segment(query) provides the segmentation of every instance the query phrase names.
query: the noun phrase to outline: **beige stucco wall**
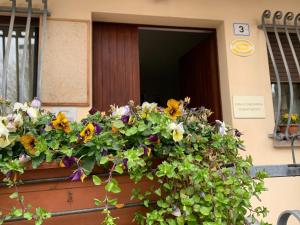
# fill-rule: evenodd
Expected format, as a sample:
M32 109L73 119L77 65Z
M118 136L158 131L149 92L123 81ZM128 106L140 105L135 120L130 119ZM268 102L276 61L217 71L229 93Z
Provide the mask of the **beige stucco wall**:
M257 29L263 10L268 9L273 11L278 10L300 12L300 0L294 0L199 0L62 0L49 0L49 8L51 12L51 18L55 18L88 20L140 23L144 24L199 27L212 27L217 29L222 102L223 112L226 121L243 132L247 153L252 155L256 165L267 164L285 164L291 162L291 156L288 148L278 149L273 148L272 140L268 138L268 134L272 132L274 121L272 100L265 40L263 32ZM269 220L273 225L281 211L288 209L300 209L300 178L285 178L267 179L266 183L269 190L262 197L262 202L270 209ZM265 97L266 119L234 119L232 112L232 99L233 95L260 95ZM237 37L233 35L232 22L242 22L250 24L251 37L241 37L251 41L256 47L255 53L248 57L239 57L232 54L229 47L230 42ZM78 107L78 116L82 117L89 107ZM63 91L80 94L70 87ZM1 5L7 4L8 0L0 0ZM40 2L35 0L34 4L38 6ZM55 82L62 82L62 80L51 80ZM288 224L297 224L293 220ZM78 61L72 63L87 63ZM300 153L297 158L300 160Z

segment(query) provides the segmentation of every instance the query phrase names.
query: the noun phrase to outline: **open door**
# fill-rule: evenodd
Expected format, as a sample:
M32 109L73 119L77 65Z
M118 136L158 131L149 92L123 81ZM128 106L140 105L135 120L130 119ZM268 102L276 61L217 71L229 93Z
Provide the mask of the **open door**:
M216 37L214 32L205 40L200 43L183 56L180 60L180 66L181 94L182 97L187 96L191 97L191 107L197 107L204 106L214 112L210 119L211 121L217 119L222 120L222 115L220 95L219 80L218 64L217 57L217 52Z
M108 110L111 104L115 104L120 106L127 104L129 100L134 100L138 105L140 102L140 77L139 75L138 30L137 26L125 24L101 23L95 22L93 25L93 106L99 110Z

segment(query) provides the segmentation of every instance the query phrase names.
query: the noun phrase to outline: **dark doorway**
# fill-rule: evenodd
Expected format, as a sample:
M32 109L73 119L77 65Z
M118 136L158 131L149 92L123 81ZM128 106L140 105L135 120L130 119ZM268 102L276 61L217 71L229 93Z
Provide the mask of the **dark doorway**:
M191 97L191 102L190 107L197 107L204 106L210 109L214 112L212 119L222 119L222 114L220 101L217 54L216 39L214 30L169 29L165 28L139 27L139 57L140 61L141 101L157 102L160 105L164 106L169 98L182 99L187 96Z
M106 23L97 23L93 23L93 106L101 110L107 110L110 104L124 105L131 99L138 103L145 101L152 102L157 102L160 106L165 106L168 99L173 98L178 99L182 99L187 96L191 97L191 107L197 107L204 106L212 110L214 113L213 119L222 119L222 115L219 86L219 80L217 56L216 34L214 30L201 30L166 28L147 27L135 25Z

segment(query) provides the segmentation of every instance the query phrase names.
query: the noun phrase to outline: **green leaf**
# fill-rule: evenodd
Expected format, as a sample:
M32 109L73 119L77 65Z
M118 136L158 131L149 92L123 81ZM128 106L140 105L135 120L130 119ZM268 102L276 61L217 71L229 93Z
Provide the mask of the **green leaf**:
M12 193L9 197L10 199L14 199L18 198L19 195L18 192L16 192Z
M82 161L82 167L85 171L86 175L89 175L92 171L94 167L95 163L95 158L93 157L87 157L89 158L84 158Z
M32 213L28 212L25 212L24 214L24 218L28 220L32 220L33 216Z
M161 196L161 189L159 188L155 190L155 193L159 196Z
M131 136L137 133L138 131L139 130L135 127L133 127L129 128L127 131L126 129L125 135L127 136Z
M102 181L101 180L98 176L94 175L93 174L92 178L94 185L98 186L101 185Z
M14 208L11 213L12 216L17 217L18 217L22 216L23 212L22 213L22 209Z
M110 192L115 193L120 193L121 191L120 187L118 186L118 182L114 179L111 180L111 181L106 184L105 189Z
M113 127L114 127L119 129L125 126L123 122L120 120L115 121L113 123Z
M99 164L102 165L106 164L109 160L108 156L104 156L102 157L101 158Z
M102 203L99 199L95 198L94 199L94 203L96 206L100 206Z
M120 164L116 166L114 170L116 172L120 174L124 173L123 172L122 164Z
M201 207L200 209L200 213L205 216L208 216L210 214L211 210L211 208L209 207Z
M115 206L117 203L117 199L109 199L108 201L109 205L111 205Z
M32 166L35 170L39 165L40 167L40 165L45 159L45 155L43 154L40 155L32 158Z

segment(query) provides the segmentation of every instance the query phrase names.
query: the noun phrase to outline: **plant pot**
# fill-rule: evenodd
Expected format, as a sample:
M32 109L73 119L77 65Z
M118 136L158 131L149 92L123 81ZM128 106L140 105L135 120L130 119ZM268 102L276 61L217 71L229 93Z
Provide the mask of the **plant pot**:
M56 163L49 164L45 163L36 169L28 169L20 178L24 181L49 178L63 178L61 181L54 181L19 185L18 190L19 194L24 196L25 200L25 205L30 203L33 207L41 207L50 212L58 212L99 207L103 207L104 205L94 206L94 198L103 199L105 195L105 185L95 186L90 177L85 179L83 183L81 181L73 182L69 180L63 179L68 177L72 173L72 169L58 167ZM109 194L109 199L117 198L120 204L140 203L140 200L130 200L132 189L139 188L143 191L148 190L156 182L145 179L137 184L130 180L129 176L125 175L113 176L118 181L119 185L122 190L120 194ZM88 213L68 215L50 218L43 223L46 225L55 225L59 224L70 225L100 225L104 217L101 211ZM127 225L132 223L136 211L146 212L146 208L139 206L124 207L112 210L112 215L120 218L115 222L119 225ZM6 212L14 206L21 207L16 200L9 199L9 195L16 191L14 188L0 187L0 211ZM6 224L21 225L33 224L33 221L19 221L17 222L9 222ZM97 168L94 173L105 173L105 169ZM107 179L107 175L103 177L99 176L103 180Z
M288 131L290 135L293 135L298 133L299 129L299 125L297 124L290 124ZM287 125L279 125L279 127L280 133L285 134L286 129Z

